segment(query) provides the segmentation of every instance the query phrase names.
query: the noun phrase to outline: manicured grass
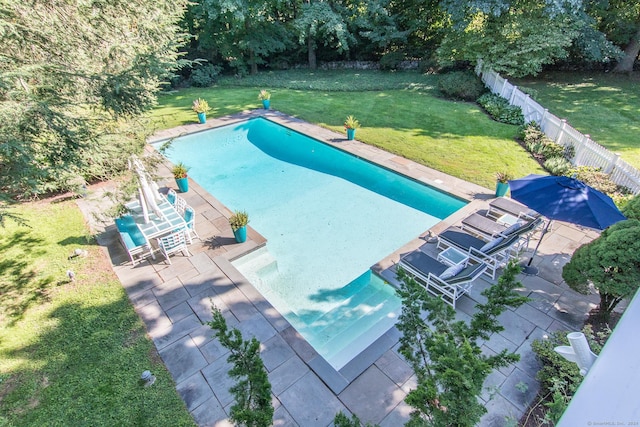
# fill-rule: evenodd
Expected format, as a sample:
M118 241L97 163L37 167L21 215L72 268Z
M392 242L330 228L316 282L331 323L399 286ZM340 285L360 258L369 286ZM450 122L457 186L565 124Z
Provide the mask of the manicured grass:
M591 135L591 138L611 151L620 153L622 158L637 168L640 168L640 74L625 75L597 72L586 73L570 72L548 72L531 79L514 80L514 84L530 87L538 92L537 101L555 115L566 120L575 128L583 133Z
M0 317L0 425L23 426L79 426L158 425L186 426L195 425L175 389L174 383L146 334L143 324L134 310L102 251L90 238L79 209L71 202L53 204L41 202L19 206L15 211L29 221L32 228L21 227L9 220L0 235ZM138 381L145 368L151 370L158 377L154 386L145 389ZM66 258L77 248L88 250L87 258ZM71 268L76 274L76 281L70 282L65 274Z
M356 139L403 156L438 170L478 184L490 189L495 187L495 172L506 170L515 177L524 176L530 173L542 173L542 169L513 139L518 127L494 122L475 104L449 101L437 97L435 76L422 76L418 73L340 72L333 71L326 74L317 71L318 81L313 81L309 73L298 72L291 75L293 88L308 85L323 90L295 89L283 88L286 74L270 73L272 84L267 86L268 79L258 81L266 84L249 87L237 86L245 80L225 80L215 87L203 89L190 88L161 96L159 107L152 111L151 116L158 128L167 128L197 122L195 114L190 108L193 98L204 97L214 109L208 115L218 117L248 109L262 108L256 96L261 88L268 88L272 94L271 108L344 134L343 123L346 115L354 115L363 126L357 131ZM343 91L344 81L349 82L349 88L371 86L370 81L375 81L377 90ZM247 83L256 84L256 78ZM391 88L378 89L386 85Z

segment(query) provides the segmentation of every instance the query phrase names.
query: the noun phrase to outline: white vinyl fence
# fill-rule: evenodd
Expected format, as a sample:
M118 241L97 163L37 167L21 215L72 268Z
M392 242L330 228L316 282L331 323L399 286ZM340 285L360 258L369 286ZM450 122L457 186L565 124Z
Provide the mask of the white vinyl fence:
M640 172L619 157L619 154L612 153L591 139L589 135L584 135L569 125L566 120L556 117L529 96L495 72L491 71L481 71L479 66L476 70L487 87L494 93L508 100L510 104L521 107L526 123L534 121L538 123L545 134L556 142L564 146L573 146L575 151L574 158L569 160L576 166L590 166L599 168L610 176L615 183L629 188L635 194L640 194Z

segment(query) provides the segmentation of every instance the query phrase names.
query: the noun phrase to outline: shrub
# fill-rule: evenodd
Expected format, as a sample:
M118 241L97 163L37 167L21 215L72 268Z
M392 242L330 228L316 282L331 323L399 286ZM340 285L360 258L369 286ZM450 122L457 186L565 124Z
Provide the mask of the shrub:
M532 349L543 366L538 372L537 377L541 386L541 395L552 394L552 400L545 405L551 409L551 420L556 423L580 384L583 378L576 363L568 361L554 351L555 347L561 345L570 345L566 336L568 331L554 331L547 339L535 340L532 344ZM598 354L611 331L603 332L595 336L591 327L587 324L582 331L586 337L593 352Z
M554 157L547 159L544 163L543 167L553 175L559 176L564 175L572 168L572 164L567 160L563 157Z
M217 77L222 71L222 67L210 64L206 64L193 70L191 74L190 80L192 85L198 87L207 87L212 85L216 83Z
M574 176L581 181L594 188L606 194L611 195L619 191L618 185L611 180L610 176L603 172L598 168L587 166L580 166L570 169L567 173L568 176Z
M438 82L438 87L440 91L445 97L458 100L473 101L477 99L485 90L485 87L483 83L477 75L471 71L456 71L442 75Z
M496 121L509 124L520 125L524 124L524 117L520 107L510 105L507 100L493 93L486 93L478 98L477 101L487 112Z
M392 51L394 52L389 52L383 55L379 61L380 69L386 71L397 70L400 64L404 59L404 53L397 51Z
M420 61L418 67L418 71L422 74L432 74L438 71L438 64L436 60L429 58Z
M622 213L629 219L635 219L640 220L640 196L636 196L631 198L622 209Z
M549 141L545 142L541 153L545 159L560 158L564 159L565 151L565 147L553 141L549 140Z
M534 122L530 122L520 128L520 137L526 144L530 144L536 142L542 141L546 138L549 139L546 135L541 129L538 123Z

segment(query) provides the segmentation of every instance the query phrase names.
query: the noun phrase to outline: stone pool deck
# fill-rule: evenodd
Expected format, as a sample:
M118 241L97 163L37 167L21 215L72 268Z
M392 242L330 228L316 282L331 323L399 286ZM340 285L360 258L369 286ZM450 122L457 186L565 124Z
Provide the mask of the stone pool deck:
M315 351L232 265L230 261L267 243L257 230L250 229L248 242L236 244L227 221L230 211L191 180L189 193L182 195L196 211L196 227L201 238L190 245L191 257L173 256L169 266L159 257L132 268L112 226L105 228L96 222L91 213L102 209L107 202L103 194L110 189L109 184L93 188L88 196L78 202L112 263L115 271L175 382L178 390L198 426L228 426L227 411L233 402L228 390L232 383L227 375L226 351L212 336L212 330L201 323L211 320L211 303L221 309L229 325L239 328L246 337L255 336L262 344L261 354L272 385L275 426L329 426L337 412L354 413L363 421L390 427L404 424L412 409L402 401L415 382L414 374L397 351L399 333L394 327L338 372L334 371ZM494 371L487 379L482 397L488 411L480 426L501 426L521 416L539 390L535 377L538 366L530 347L532 341L554 330L579 330L588 312L597 304L597 295L586 296L572 292L561 279L562 267L576 248L598 236L594 231L555 221L551 233L545 236L533 263L541 270L538 276L520 276L523 287L518 291L532 300L517 309L504 312L500 319L507 329L483 343L483 350L490 354L506 348L520 354L521 360L513 366ZM477 210L485 208L492 197L492 191L429 169L397 156L346 138L342 135L273 111L257 110L199 124L182 126L156 135L155 140L162 140L261 115L281 124L471 201L467 206L431 229L436 233ZM392 280L393 263L402 254L418 248L434 254L435 244L427 243L424 234L373 267ZM476 282L470 294L459 299L457 310L459 319L468 319L484 298L479 293L493 283L482 278ZM169 169L164 165L159 171L163 178L157 182L162 187L176 187Z

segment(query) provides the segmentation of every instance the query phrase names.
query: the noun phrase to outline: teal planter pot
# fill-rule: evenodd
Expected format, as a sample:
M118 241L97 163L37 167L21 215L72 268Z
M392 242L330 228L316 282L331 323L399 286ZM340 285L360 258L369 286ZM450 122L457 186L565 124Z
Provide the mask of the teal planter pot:
M238 243L242 243L246 241L247 237L247 233L246 226L243 226L236 230L232 230L235 238Z
M267 110L270 109L270 100L262 100L263 108Z
M184 193L188 192L188 178L186 177L184 178L179 178L175 180L180 192Z
M198 117L200 125L201 124L205 124L206 122L206 113L198 113Z
M349 140L353 140L355 137L355 133L356 129L355 129L350 128L346 130L347 132L347 139Z
M505 196L507 192L509 189L509 185L510 184L506 183L497 182L495 195L496 197L500 197Z

